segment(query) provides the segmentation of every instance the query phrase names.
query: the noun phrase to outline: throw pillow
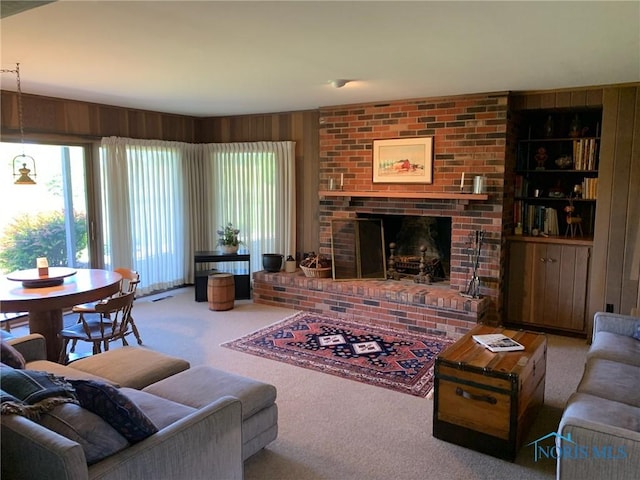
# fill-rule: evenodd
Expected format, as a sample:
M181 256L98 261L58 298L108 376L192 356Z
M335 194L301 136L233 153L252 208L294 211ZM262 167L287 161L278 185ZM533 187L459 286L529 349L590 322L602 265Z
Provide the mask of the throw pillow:
M10 367L2 366L0 373L0 389L16 398L19 402L8 400L2 402L2 414L19 414L31 418L35 418L40 414L50 410L63 403L77 403L72 386L63 378L47 372L15 369Z
M22 402L8 392L3 391L5 390L0 389L0 403L11 402L19 403L22 404Z
M131 443L136 443L157 432L157 428L147 416L128 398L112 385L102 382L90 380L70 380L81 406L101 417L122 435Z
M22 354L10 344L3 340L0 343L0 361L5 364L14 368L21 369L25 369L25 360Z
M86 460L89 465L97 462L129 446L127 440L105 421L97 415L75 404L64 404L56 407L52 410L41 415L37 422L41 425L81 445L84 451Z

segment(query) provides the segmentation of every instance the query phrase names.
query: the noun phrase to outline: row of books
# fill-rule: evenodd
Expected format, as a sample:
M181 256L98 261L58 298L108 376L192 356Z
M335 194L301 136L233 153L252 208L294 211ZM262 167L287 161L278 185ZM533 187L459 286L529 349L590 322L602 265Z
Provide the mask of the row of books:
M596 170L597 166L597 153L598 147L596 138L586 138L584 139L576 139L573 143L573 148L574 170Z
M559 230L557 210L553 208L539 205L533 205L525 204L520 200L514 201L514 225L522 224L525 232L531 234L535 228L541 233L549 235L559 235Z

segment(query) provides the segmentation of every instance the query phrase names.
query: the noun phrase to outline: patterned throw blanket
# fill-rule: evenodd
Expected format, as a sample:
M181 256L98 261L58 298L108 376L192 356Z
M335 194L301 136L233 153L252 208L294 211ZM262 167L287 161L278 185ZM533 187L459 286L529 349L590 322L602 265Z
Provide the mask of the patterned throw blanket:
M1 414L16 414L31 418L36 418L42 413L52 410L55 406L65 403L78 403L74 390L71 384L61 377L56 376L47 372L28 370L15 369L3 366L1 370L0 379Z

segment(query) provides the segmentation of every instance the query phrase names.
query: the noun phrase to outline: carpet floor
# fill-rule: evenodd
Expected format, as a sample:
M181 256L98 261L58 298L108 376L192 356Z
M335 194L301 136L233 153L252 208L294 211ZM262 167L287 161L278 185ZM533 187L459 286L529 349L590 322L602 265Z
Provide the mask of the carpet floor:
M433 366L437 355L454 341L450 339L371 325L366 325L321 314L306 312L299 312L281 321L231 342L225 343L221 346L240 351L374 385L405 393L423 397L427 396L433 387Z
M523 443L515 462L509 462L432 437L433 400L335 376L219 346L280 321L296 313L293 309L256 304L249 300L236 301L234 309L227 311L210 311L206 302L195 302L193 287L137 299L134 305L134 316L143 340L143 347L186 359L193 365L206 365L273 384L277 389L278 419L278 439L245 462L244 480L500 480L555 480L555 459L536 461L530 442L556 430L566 401L575 390L582 374L588 347L584 339L548 335L548 348L545 403ZM80 341L78 353L90 353L91 345ZM28 334L28 327L12 328L14 335ZM65 317L65 323L72 324L77 320L72 315ZM120 348L118 342L111 348Z

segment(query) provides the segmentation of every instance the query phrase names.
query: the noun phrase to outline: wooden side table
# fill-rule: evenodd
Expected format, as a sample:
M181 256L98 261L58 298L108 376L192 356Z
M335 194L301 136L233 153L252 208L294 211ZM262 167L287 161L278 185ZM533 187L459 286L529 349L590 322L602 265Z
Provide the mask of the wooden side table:
M216 269L203 269L201 265L209 263L230 262L246 262L246 271L234 272L235 292L235 300L250 299L250 254L247 250L242 250L234 254L227 254L220 251L196 251L194 255L194 268L195 302L203 302L207 301L207 289L208 277L211 273L215 273Z
M435 364L433 431L434 437L494 456L513 461L524 438L544 400L547 342L545 334L478 325L437 357ZM524 351L493 353L472 339L473 335L492 334L501 333L524 345Z

